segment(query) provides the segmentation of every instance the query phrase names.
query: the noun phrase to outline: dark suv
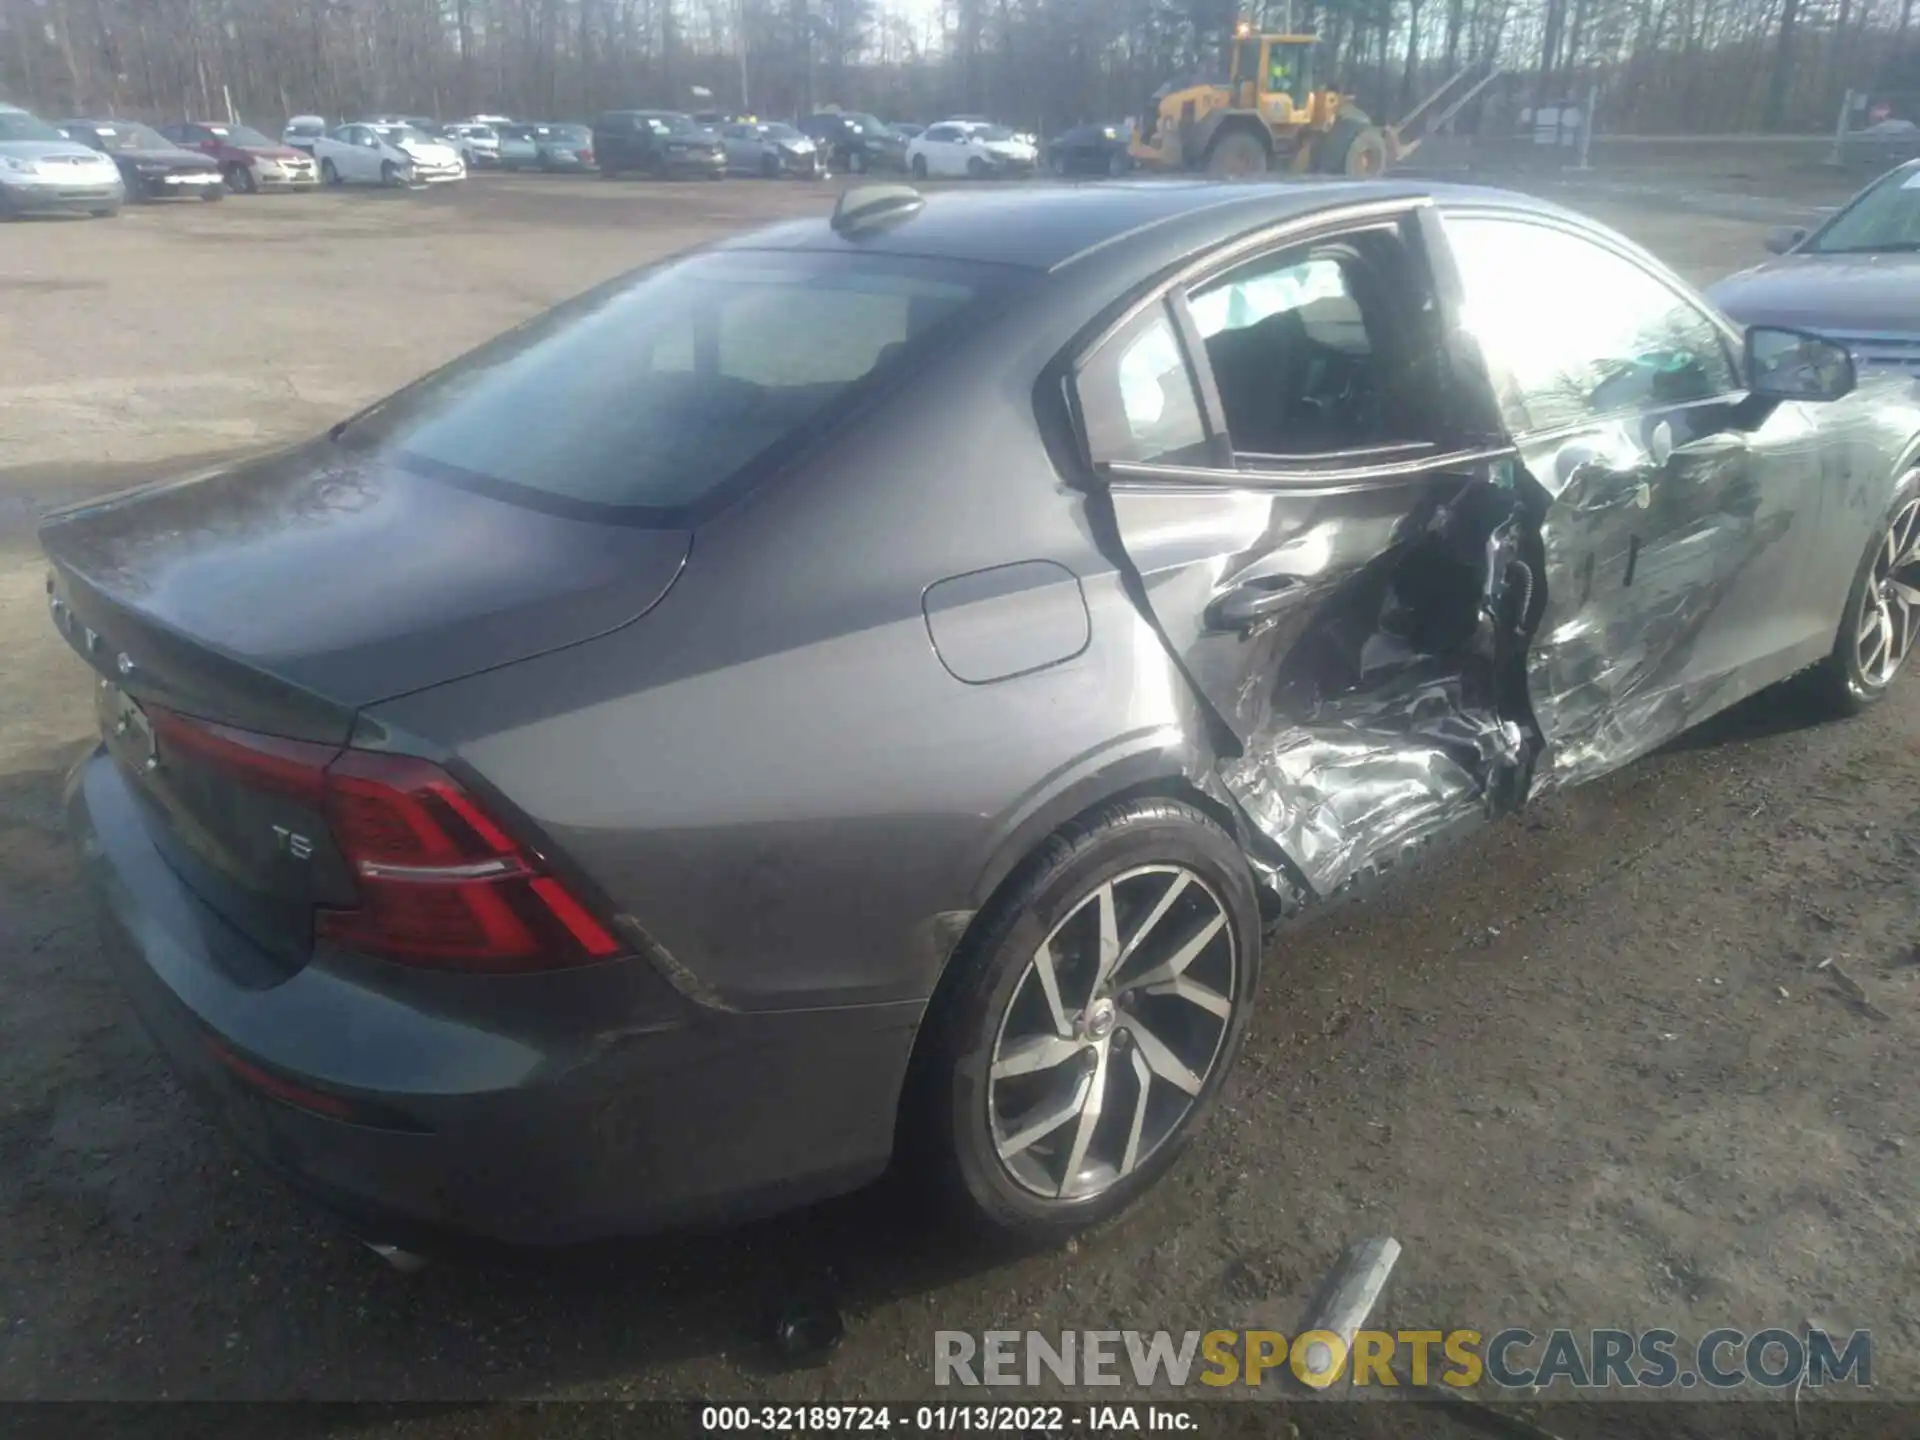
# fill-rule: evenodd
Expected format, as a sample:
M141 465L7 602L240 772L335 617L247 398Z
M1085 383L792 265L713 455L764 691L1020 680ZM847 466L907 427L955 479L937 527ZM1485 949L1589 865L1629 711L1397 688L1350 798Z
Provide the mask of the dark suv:
M830 169L856 174L876 170L904 170L906 166L906 139L870 114L830 111L813 114L801 122L799 128L814 141L825 154Z
M694 174L719 181L728 173L725 147L717 135L700 127L690 116L676 111L626 110L602 114L592 128L592 148L602 175L611 178L625 172L638 172L659 177Z

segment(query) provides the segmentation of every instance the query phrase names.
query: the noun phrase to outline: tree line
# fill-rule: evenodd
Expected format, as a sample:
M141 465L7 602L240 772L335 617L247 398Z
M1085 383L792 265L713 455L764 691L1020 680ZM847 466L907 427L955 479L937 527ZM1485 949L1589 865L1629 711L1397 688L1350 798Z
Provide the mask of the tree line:
M270 127L293 113L505 113L535 118L586 118L613 105L740 111L787 117L829 104L904 120L980 111L1048 134L1068 124L1139 115L1156 87L1176 77L1220 73L1236 21L1319 35L1315 68L1376 114L1393 118L1460 66L1488 60L1504 68L1495 104L1508 108L1599 94L1602 129L1625 134L1827 130L1849 88L1886 93L1899 117L1920 120L1920 40L1913 35L1914 0L1264 0L1243 9L1228 0L0 0L0 96L48 115L109 114L157 120L227 115Z

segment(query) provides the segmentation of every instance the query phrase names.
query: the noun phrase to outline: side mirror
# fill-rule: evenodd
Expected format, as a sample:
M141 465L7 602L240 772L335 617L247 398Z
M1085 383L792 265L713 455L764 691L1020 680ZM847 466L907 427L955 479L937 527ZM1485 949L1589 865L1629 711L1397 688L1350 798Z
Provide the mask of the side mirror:
M1806 238L1807 232L1804 227L1780 227L1771 231L1764 242L1766 250L1771 254L1782 255L1790 252Z
M1850 393L1858 383L1852 354L1843 346L1807 332L1758 326L1747 329L1745 341L1746 368L1750 393L1767 399L1810 401L1836 400Z

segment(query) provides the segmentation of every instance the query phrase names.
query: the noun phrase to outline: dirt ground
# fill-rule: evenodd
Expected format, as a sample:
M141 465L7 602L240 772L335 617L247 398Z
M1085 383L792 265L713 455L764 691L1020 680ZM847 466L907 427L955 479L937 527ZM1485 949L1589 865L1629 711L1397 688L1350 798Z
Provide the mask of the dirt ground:
M0 1318L0 1399L646 1397L896 1399L928 1393L935 1328L1292 1326L1319 1276L1351 1239L1390 1233L1407 1247L1380 1317L1406 1328L1825 1326L1873 1331L1879 1393L1920 1396L1920 1246L1912 1222L1920 1162L1920 1099L1910 1064L1920 1038L1920 690L1910 684L1864 721L1815 725L1791 694L1762 696L1671 750L1502 826L1380 902L1331 912L1269 959L1259 1017L1223 1104L1180 1168L1134 1213L1056 1253L1019 1257L931 1240L884 1189L743 1231L393 1273L231 1151L173 1084L104 974L59 828L58 782L90 734L84 674L47 626L31 523L47 505L311 431L560 297L652 256L774 215L824 210L831 192L794 185L646 185L515 176L429 194L266 197L130 211L119 221L0 228ZM1750 176L1663 188L1632 175L1557 188L1704 281L1749 261L1767 224L1826 202ZM767 1319L798 1296L840 1303L848 1336L828 1367L793 1375L771 1363ZM1744 197L1734 216L1686 199L1691 190Z

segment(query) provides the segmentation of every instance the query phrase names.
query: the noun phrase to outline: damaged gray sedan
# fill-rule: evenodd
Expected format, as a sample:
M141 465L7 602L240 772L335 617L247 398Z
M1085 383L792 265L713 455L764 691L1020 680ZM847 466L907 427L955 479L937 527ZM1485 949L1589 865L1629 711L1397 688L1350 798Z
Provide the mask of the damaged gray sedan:
M606 284L286 453L58 514L43 526L53 618L93 673L103 740L69 784L70 815L134 1009L193 1087L271 1164L388 1245L441 1227L542 1244L770 1210L859 1185L901 1157L991 1225L1045 1237L1114 1213L1165 1172L1221 1087L1249 1021L1267 939L1283 921L1447 836L1629 761L1742 697L1806 670L1842 711L1873 704L1906 660L1920 591L1920 411L1910 385L1858 382L1844 350L1790 330L1739 331L1646 254L1582 218L1507 194L1395 184L1163 184L936 197L894 187L851 191L835 214L746 236Z

